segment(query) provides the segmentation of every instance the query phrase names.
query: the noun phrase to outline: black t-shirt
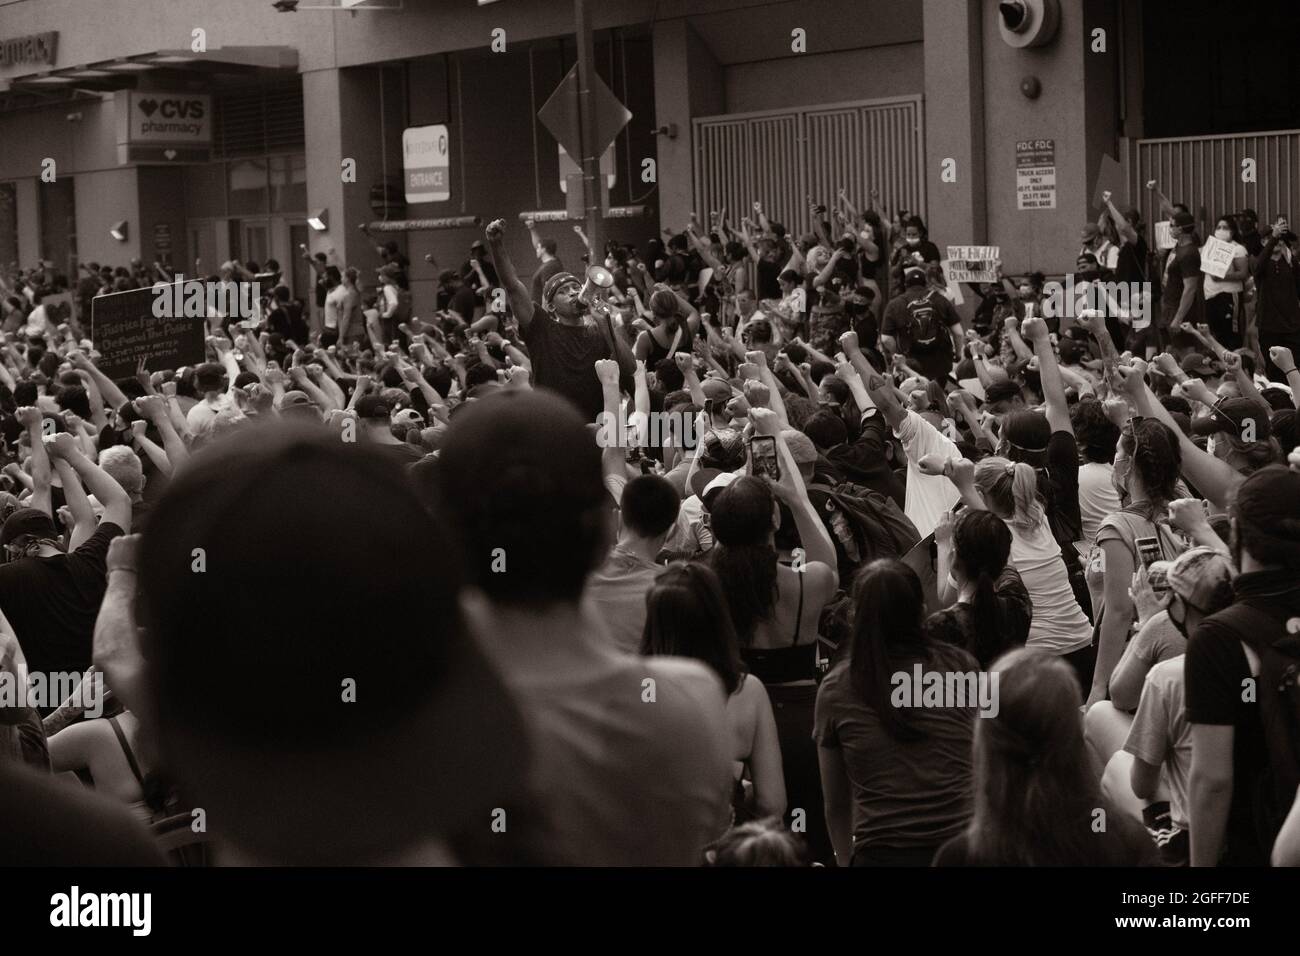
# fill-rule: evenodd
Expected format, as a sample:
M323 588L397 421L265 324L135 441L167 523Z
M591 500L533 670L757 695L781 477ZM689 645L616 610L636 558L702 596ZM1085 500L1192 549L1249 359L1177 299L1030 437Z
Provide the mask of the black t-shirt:
M781 298L781 290L778 278L782 270L784 260L775 262L761 257L756 265L756 279L757 293L760 300Z
M599 329L593 325L570 326L555 321L540 305L534 304L534 316L522 333L533 365L533 380L537 386L558 392L576 405L586 421L596 422L604 407L603 391L595 372L595 361L612 357L608 344Z
M1139 236L1136 244L1124 243L1119 251L1113 278L1117 282L1136 282L1143 281L1147 278L1148 260L1148 247L1145 239Z
M882 415L878 411L864 418L857 439L827 450L826 459L846 481L859 484L893 499L901 509L905 504L905 487L893 470L890 459L893 439Z
M113 522L103 522L86 542L70 554L25 558L0 566L0 607L13 627L31 672L83 672L91 665L93 629L106 586L105 559L110 540L126 532Z
M450 298L449 309L459 314L466 323L471 323L474 318L477 302L473 287L468 284L462 284Z
M1258 699L1243 701L1243 686L1253 675L1239 635L1218 613L1205 618L1192 633L1187 646L1184 674L1187 721L1194 724L1233 726L1233 792L1221 862L1237 865L1267 865L1268 847L1261 846L1257 829L1256 806L1258 783L1269 761ZM1290 596L1295 601L1296 583L1283 572L1263 571L1239 575L1233 583L1235 598L1265 610L1280 603L1273 595Z
M1177 315L1186 277L1197 279L1195 298L1183 321L1192 324L1204 322L1204 304L1203 285L1201 281L1201 260L1198 246L1193 242L1178 245L1171 254L1162 295L1162 317L1166 325Z

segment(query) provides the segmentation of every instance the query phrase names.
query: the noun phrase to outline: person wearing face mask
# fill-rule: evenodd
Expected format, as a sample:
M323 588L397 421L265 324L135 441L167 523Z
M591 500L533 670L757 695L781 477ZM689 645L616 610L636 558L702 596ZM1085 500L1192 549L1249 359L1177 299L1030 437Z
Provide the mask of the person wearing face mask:
M1079 256L1091 255L1102 270L1112 271L1118 266L1118 260L1119 248L1096 223L1088 223L1083 229L1081 235L1081 245Z
M1250 277L1248 250L1240 241L1236 223L1232 216L1224 215L1216 222L1215 238L1234 247L1232 264L1222 280L1206 273L1203 283L1206 319L1216 339L1228 349L1239 349L1244 342L1245 322L1243 303L1244 281Z
M905 220L901 235L902 242L895 252L891 264L890 289L902 289L904 285L903 276L906 269L918 266L923 267L928 263L937 263L941 261L941 256L936 245L929 240L924 222L916 215Z
M1097 637L1097 663L1088 705L1107 698L1109 679L1132 630L1137 613L1128 587L1137 568L1156 560L1172 560L1188 548L1188 542L1167 520L1168 502L1189 495L1179 479L1183 459L1178 437L1163 422L1140 418L1125 425L1114 464L1114 480L1124 508L1102 520L1084 570L1093 600Z
M1269 349L1275 346L1284 346L1296 353L1300 348L1300 299L1297 291L1300 287L1300 263L1288 244L1296 239L1284 217L1279 216L1264 244L1253 271L1256 289L1255 326L1261 351L1267 361L1267 376L1276 381L1284 380L1286 374L1269 359Z

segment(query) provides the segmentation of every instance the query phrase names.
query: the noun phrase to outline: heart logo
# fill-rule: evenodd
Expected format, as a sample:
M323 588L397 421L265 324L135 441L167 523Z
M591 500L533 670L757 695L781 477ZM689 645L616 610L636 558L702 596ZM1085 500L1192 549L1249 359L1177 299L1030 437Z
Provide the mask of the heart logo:
M168 149L164 151L164 155L166 159L171 160L175 158L177 154L176 150L172 149Z
M142 112L144 112L146 116L151 116L158 108L158 104L156 100L152 99L146 99L138 101L138 105Z

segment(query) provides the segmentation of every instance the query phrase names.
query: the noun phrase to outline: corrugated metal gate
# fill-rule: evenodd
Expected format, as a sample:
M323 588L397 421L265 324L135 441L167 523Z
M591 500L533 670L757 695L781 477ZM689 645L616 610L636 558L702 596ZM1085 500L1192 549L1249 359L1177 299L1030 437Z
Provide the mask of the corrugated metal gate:
M892 213L900 208L926 215L922 99L918 97L902 97L795 109L696 118L694 122L694 206L702 219L711 211L726 208L733 223L751 212L753 201L761 201L770 219L783 223L791 233L807 232L811 227L807 196L833 207L840 187L862 209L872 188L879 192L878 202Z
M1287 130L1256 133L1142 140L1131 143L1128 171L1130 201L1138 207L1147 223L1161 218L1153 195L1144 185L1153 178L1170 201L1186 203L1202 228L1202 236L1211 231L1217 217L1246 208L1254 208L1260 217L1261 229L1281 212L1293 219L1300 214L1300 130ZM1255 159L1255 182L1243 182L1243 160Z

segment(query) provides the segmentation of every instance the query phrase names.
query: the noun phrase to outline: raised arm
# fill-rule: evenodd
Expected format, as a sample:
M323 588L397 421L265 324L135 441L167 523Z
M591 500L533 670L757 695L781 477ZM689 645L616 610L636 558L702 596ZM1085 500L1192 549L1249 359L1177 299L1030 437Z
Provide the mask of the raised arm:
M526 330L534 317L534 307L529 290L519 277L513 262L504 247L504 240L506 223L504 219L498 219L489 223L485 233L490 257L504 288L513 313L522 331Z
M73 521L73 528L69 537L68 552L74 551L93 535L96 528L96 520L93 509L79 478L69 463L57 455L52 448L47 448L51 453L54 468L62 483L65 500ZM52 437L44 440L49 445L54 441Z
M73 468L83 484L97 499L104 509L102 521L115 524L125 532L130 532L132 515L132 504L128 494L115 479L81 452L72 436L64 432L50 437L49 446L53 454L62 459Z
M1039 363L1039 373L1046 404L1046 416L1053 432L1062 431L1074 434L1061 373L1050 339L1046 323L1042 318L1032 317L1024 320L1021 330L1031 343Z
M52 517L51 476L51 465L43 440L43 416L39 409L32 406L17 408L15 415L26 430L31 449L31 475L33 483L33 492L27 506L35 508Z

